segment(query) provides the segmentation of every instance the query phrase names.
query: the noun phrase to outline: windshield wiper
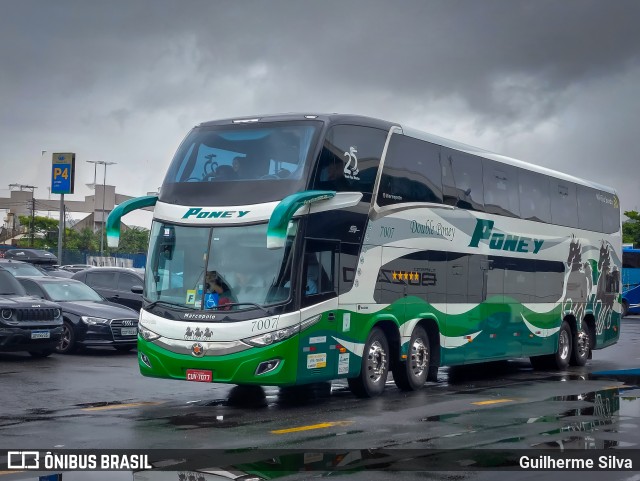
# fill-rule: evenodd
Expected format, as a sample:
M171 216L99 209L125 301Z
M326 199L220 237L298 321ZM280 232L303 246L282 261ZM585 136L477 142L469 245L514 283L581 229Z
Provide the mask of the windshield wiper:
M226 303L222 305L218 306L218 311L223 310L227 307L239 306L246 305L258 308L259 309L268 314L270 312L263 307L258 304L247 302L236 302L234 303Z
M143 307L146 310L150 309L154 307L159 304L161 304L172 307L177 307L181 309L182 310L192 310L180 304L171 302L170 301L160 300L156 300Z

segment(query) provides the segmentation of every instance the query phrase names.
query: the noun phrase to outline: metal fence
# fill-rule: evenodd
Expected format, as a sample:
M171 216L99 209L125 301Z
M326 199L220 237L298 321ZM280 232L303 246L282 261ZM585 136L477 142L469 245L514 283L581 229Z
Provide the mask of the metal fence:
M144 268L146 263L146 253L129 254L127 253L114 253L103 256L98 252L92 251L62 250L62 259L57 260L60 265L77 264L85 264L99 266L112 266L127 267ZM0 248L0 258L4 256L5 251L16 247L2 245ZM57 250L47 249L53 254L57 256Z

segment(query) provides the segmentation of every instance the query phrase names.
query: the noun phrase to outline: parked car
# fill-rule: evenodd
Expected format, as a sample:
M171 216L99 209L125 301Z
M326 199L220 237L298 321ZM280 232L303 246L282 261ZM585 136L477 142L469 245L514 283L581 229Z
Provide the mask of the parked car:
M57 258L54 254L42 249L28 249L16 248L5 251L5 259L11 259L29 263L37 267L49 276L70 278L73 274L60 269Z
M95 266L84 264L74 264L70 265L66 265L60 266L60 269L67 271L73 274L77 272L79 272L86 269L94 267Z
M45 357L51 354L60 342L63 331L63 319L60 305L45 300L28 296L25 290L15 277L5 269L0 267L0 352L13 351L27 351L32 357Z
M73 277L73 273L69 272L65 270L61 269L61 266L55 265L36 265L40 269L48 276L54 277L69 278Z
M79 346L111 346L120 351L128 351L137 345L137 336L138 312L123 306L109 302L88 286L78 280L47 277L18 278L28 294L39 298L57 302L61 307L64 320L62 337L56 348L57 353L71 353Z
M16 248L5 251L5 258L23 261L35 264L58 264L58 260L56 256L50 252L42 249L20 248Z
M24 262L15 260L4 259L0 259L0 267L4 268L9 272L15 277L24 276L39 277L43 277L47 276L47 274L33 265L29 263Z
M139 311L142 306L142 296L144 281L144 271L140 269L136 269L119 267L95 267L95 268L84 270L74 274L72 278L83 282L92 288L108 300L131 308Z

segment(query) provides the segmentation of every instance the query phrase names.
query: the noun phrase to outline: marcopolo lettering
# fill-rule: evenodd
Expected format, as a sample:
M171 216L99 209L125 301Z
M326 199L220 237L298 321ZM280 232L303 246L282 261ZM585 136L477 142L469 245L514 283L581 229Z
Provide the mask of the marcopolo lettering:
M498 250L537 254L541 248L544 242L542 239L538 239L527 237L502 233L493 231L494 221L489 220L477 219L475 229L473 233L469 247L478 247L481 240L488 240L488 247L493 250Z
M201 208L190 208L182 217L182 219L186 219L194 216L201 219L208 218L239 218L243 217L251 211L206 211Z

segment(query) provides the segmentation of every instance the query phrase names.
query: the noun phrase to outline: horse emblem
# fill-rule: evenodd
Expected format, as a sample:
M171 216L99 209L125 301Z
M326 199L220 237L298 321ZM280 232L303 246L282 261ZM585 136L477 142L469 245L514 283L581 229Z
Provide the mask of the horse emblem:
M610 328L614 304L619 290L620 282L620 271L611 261L611 245L603 240L599 252L598 269L599 275L594 303L594 310L596 314L596 328L597 334L602 333L605 328Z
M587 262L582 262L582 247L579 240L573 234L570 242L569 253L566 264L568 271L566 279L566 293L563 305L563 311L572 311L576 318L580 320L584 318L586 304L588 301L592 291L593 281L591 265Z

